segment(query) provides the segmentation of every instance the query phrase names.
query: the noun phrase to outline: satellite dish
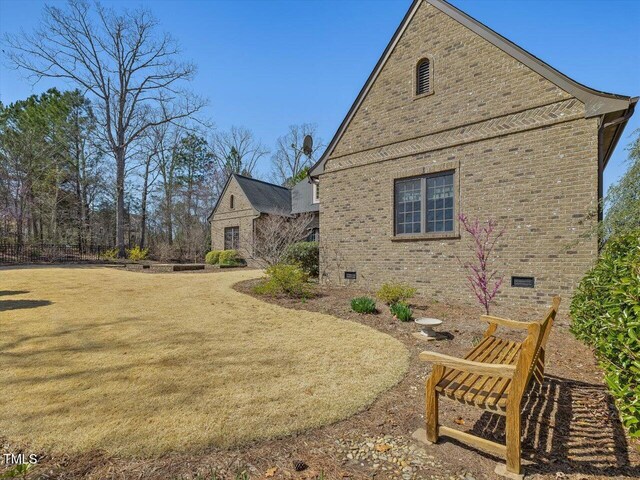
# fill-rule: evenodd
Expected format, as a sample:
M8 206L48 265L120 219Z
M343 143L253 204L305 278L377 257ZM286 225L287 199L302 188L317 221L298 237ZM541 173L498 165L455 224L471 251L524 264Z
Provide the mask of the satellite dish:
M309 156L312 154L313 150L313 140L311 135L306 135L304 138L303 142L303 146L302 150L305 155Z

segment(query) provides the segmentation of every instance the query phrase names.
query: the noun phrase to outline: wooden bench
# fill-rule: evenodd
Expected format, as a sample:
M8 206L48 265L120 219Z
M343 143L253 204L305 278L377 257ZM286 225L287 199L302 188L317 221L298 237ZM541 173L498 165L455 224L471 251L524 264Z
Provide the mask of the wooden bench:
M507 466L499 465L495 472L515 478L522 477L521 458L521 404L523 396L532 380L543 383L545 348L561 299L556 296L542 321L524 322L483 315L481 319L489 323L481 341L462 359L434 352L421 352L420 359L434 363L431 374L426 383L426 440L430 443L436 443L440 435L445 435L505 458ZM438 424L438 399L440 395L499 414L506 415L506 446ZM498 326L527 330L527 336L521 343L500 338L495 335Z

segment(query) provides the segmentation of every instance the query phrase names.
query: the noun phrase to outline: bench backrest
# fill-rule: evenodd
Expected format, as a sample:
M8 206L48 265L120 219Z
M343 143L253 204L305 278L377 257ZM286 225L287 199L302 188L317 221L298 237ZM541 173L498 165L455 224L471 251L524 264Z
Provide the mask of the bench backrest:
M523 341L512 384L512 390L518 390L521 395L528 385L531 379L534 375L541 382L544 365L544 351L551 330L557 314L561 299L557 296L553 298L551 306L542 320L529 324L527 338Z

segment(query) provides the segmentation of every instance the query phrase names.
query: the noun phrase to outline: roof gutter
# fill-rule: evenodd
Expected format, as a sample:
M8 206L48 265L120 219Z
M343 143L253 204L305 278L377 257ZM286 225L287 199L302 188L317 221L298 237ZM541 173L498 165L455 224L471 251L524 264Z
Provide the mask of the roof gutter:
M603 157L602 158L602 169L606 168L608 162L620 139L628 121L633 114L637 103L640 97L634 97L630 99L628 107L623 115L612 121L602 124L599 131L604 132L605 129L616 126L616 130L613 139Z
M620 139L628 121L634 113L635 107L640 97L634 97L629 100L628 106L621 116L609 122L604 122L605 115L602 115L602 123L598 129L598 221L602 222L604 214L604 171ZM615 127L615 131L611 140L607 146L605 151L602 151L605 134L605 129Z

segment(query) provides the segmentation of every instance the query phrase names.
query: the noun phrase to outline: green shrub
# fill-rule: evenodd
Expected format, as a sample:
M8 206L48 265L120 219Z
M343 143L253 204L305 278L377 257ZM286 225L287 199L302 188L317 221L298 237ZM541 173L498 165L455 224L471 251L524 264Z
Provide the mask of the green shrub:
M313 277L317 277L319 273L319 246L318 242L297 242L288 247L285 257L285 263L300 265L303 270L309 275Z
M219 263L219 259L221 252L220 250L212 250L207 253L205 257L205 263L211 265L216 265Z
M411 308L407 304L400 302L390 305L390 310L394 317L401 321L406 322L410 321L412 318L413 312Z
M237 250L224 250L219 253L218 261L221 266L235 266L240 264L240 259Z
M138 246L133 247L135 248L130 249L126 249L127 256L128 260L137 261L145 260L147 257L149 252L148 248L142 249Z
M405 284L391 282L383 284L376 294L377 298L384 302L385 304L390 305L405 301L413 297L417 290Z
M258 284L254 289L255 293L266 295L274 295L283 294L291 297L300 298L306 298L310 296L312 292L308 282L309 276L300 266L288 264L276 264L266 269L267 277Z
M358 297L351 300L351 306L352 310L358 313L376 313L376 305L375 300L369 297Z
M633 436L640 437L640 235L640 228L632 232L612 238L607 242L595 267L590 270L580 283L574 294L570 307L572 319L571 329L577 338L593 347L602 367L605 371L605 380L616 401L623 422Z
M101 255L102 257L108 260L115 260L118 258L118 254L119 252L118 248L114 248L103 251Z
M260 282L256 284L253 288L254 293L259 295L270 296L276 296L282 293L282 291L277 284L277 283L272 281L267 278L263 278Z

